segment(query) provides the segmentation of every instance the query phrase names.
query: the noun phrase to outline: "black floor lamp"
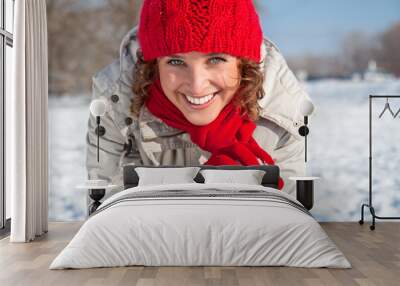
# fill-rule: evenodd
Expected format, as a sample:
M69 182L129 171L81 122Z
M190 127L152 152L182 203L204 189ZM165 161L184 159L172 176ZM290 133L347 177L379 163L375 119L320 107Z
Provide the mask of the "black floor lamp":
M93 201L89 206L88 211L89 216L94 212L95 212L98 207L101 203L100 201L105 195L107 188L116 187L115 185L109 185L106 180L92 179L93 180L88 180L82 185L77 186L78 189L89 189L89 196ZM90 107L90 111L93 116L95 116L96 120L97 128L96 126L95 132L97 135L97 162L99 162L99 138L105 134L105 128L100 125L100 118L106 114L107 110L107 105L105 100L100 99L96 99L91 102Z
M289 179L296 181L296 199L300 202L309 210L313 207L314 201L314 180L318 179L318 177L313 177L305 174L309 176L303 176L289 177ZM300 113L304 118L304 125L301 126L298 131L301 136L305 137L305 155L304 159L307 167L307 135L309 134L308 121L308 117L312 114L314 110L314 106L311 101L306 99L301 102L299 109Z

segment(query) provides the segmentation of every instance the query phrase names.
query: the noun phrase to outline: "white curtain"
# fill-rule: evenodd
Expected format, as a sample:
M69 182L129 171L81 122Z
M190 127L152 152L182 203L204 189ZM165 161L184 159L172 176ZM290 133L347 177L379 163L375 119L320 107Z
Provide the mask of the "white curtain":
M32 240L46 232L48 228L48 99L48 78L47 37L46 0L19 0L15 1L14 44L13 53L15 65L13 75L13 91L10 96L6 98L6 186L11 192L11 229L10 242L27 242Z

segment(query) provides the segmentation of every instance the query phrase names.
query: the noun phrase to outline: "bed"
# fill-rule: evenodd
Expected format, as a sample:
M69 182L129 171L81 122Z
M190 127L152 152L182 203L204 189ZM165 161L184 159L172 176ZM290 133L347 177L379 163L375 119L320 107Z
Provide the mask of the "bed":
M351 268L350 263L325 232L307 209L293 197L278 190L279 167L275 166L197 166L198 170L191 181L173 181L180 176L165 175L169 170L183 172L185 167L172 166L152 167L125 165L124 170L124 190L106 199L92 215L87 219L74 237L50 265L50 269L109 267L137 265L152 266L273 266ZM252 181L257 176L259 185L243 177L247 172L253 174ZM221 183L221 173L229 175ZM150 169L157 172L149 174ZM156 181L163 175L162 181Z

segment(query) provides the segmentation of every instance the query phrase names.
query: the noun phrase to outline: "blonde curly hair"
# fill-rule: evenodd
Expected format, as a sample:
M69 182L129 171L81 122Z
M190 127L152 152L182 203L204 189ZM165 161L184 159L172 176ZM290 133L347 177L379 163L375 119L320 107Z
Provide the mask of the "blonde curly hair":
M238 96L234 98L234 103L242 108L242 113L247 113L250 118L254 121L258 120L260 116L260 108L257 102L260 99L264 97L263 81L264 75L260 69L259 64L251 60L239 57L239 65L238 67L241 75L240 82L239 92ZM157 64L157 59L149 61L144 61L142 53L140 49L137 49L136 56L137 60L135 64L134 70L132 91L135 95L131 101L130 111L135 118L139 117L140 110L144 103L147 97L147 89L159 75Z

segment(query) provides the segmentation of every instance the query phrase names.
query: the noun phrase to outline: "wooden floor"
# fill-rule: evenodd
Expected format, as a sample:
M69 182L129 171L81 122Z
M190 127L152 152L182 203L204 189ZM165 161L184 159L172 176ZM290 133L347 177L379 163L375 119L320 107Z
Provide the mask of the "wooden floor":
M229 286L240 285L291 285L381 285L385 286L400 285L400 222L379 222L375 231L369 231L369 224L360 225L356 223L321 223L322 226L352 264L353 269L323 269L280 267L128 267L75 270L48 270L49 265L58 253L63 249L79 228L82 223L50 223L48 234L31 243L9 243L8 237L0 241L0 286L35 285L66 285L70 286L81 285L165 285L169 286L188 285L225 285Z

